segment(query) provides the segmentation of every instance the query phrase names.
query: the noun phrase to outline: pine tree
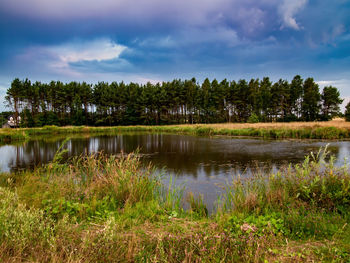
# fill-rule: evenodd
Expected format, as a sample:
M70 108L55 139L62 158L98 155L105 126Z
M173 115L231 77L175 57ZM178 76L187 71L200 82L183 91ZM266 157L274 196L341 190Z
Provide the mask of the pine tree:
M340 94L337 88L331 86L327 86L323 88L322 99L322 111L324 120L329 120L336 116L340 113L340 106L339 106L343 101L344 100L340 98Z

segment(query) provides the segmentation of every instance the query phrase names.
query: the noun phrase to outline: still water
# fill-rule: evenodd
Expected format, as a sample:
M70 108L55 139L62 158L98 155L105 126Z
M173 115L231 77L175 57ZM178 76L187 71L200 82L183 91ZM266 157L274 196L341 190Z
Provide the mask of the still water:
M350 153L350 141L336 141L332 142L316 141L306 141L286 140L282 141L253 139L235 139L227 137L203 137L183 135L140 133L126 133L112 136L82 137L74 137L70 139L67 145L70 157L82 154L89 154L102 151L108 154L130 153L138 149L143 163L147 164L150 162L165 174L165 182L173 174L176 178L176 184L185 186L188 191L202 194L207 204L213 204L225 183L238 174L250 174L257 169L274 170L289 163L301 163L306 155L312 151L316 152L322 146L329 144L329 149L337 158L336 165L342 165ZM0 171L13 171L23 169L29 169L50 162L53 158L57 150L65 138L59 137L43 137L21 144L0 146Z

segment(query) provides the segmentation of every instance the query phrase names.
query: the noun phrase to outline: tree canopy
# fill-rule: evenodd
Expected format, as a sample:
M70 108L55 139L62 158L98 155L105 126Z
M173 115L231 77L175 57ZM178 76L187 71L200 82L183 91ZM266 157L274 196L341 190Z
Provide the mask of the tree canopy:
M192 123L242 122L251 121L302 121L327 120L340 113L339 105L343 102L337 88L330 86L324 88L321 95L318 86L312 78L303 79L297 75L291 82L281 79L274 83L269 78L231 81L225 79L220 82L215 79L211 81L207 78L201 84L194 78L187 80L176 79L170 82L140 84L136 83L112 82L113 83L101 82L93 85L85 82L73 82L65 83L58 81L53 81L49 83L33 82L27 79L21 80L17 78L13 80L11 86L7 91L6 101L16 115L22 114L23 125L28 127L50 125L130 125L140 124L149 125Z

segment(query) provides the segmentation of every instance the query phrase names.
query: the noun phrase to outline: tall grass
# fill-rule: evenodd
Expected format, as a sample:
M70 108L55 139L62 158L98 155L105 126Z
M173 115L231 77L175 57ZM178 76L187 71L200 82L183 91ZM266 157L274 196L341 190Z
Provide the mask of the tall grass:
M78 221L87 220L93 220L97 218L106 218L112 215L118 215L119 211L127 207L132 207L139 203L145 204L149 202L155 202L158 206L162 205L167 207L171 211L180 209L178 189L167 188L161 184L161 180L160 176L155 174L152 167L142 168L137 153L119 156L108 156L101 153L88 156L82 156L72 159L69 164L59 164L60 158L56 156L53 162L42 168L38 168L32 173L25 172L25 173L3 175L2 183L13 188L16 187L21 200L30 206L43 209L45 213L56 219L63 218L66 214ZM59 157L63 152L58 152Z
M174 187L174 180L164 187L160 177L149 167L142 167L137 153L119 156L107 156L101 153L90 156L81 156L64 163L60 157L64 152L63 146L53 162L32 172L0 174L0 261L9 262L211 262L267 262L284 261L345 262L350 256L350 174L347 166L334 167L334 157L329 157L326 148L305 158L304 163L286 168L270 174L257 174L252 177L238 177L228 184L217 213L209 216L201 195L189 194L190 210L184 211L181 206L183 198L181 189Z
M319 240L331 238L337 234L344 234L344 238L350 240L350 229L348 225L350 221L350 176L348 166L334 167L334 157L330 157L329 161L324 161L329 154L326 148L321 150L317 153L306 157L304 162L300 165L290 166L273 174L259 174L252 178L235 178L232 183L227 185L222 204L220 213L233 215L229 219L231 230L236 231L239 224L247 223L261 227L269 225L273 230L293 239L307 239L311 238Z
M347 164L341 167L334 166L335 157L328 154L327 147L320 149L318 153L307 156L302 164L288 167L271 174L257 174L252 178L246 178L238 177L234 179L232 183L227 186L224 205L223 207L226 211L230 210L237 211L253 212L271 208L278 209L288 209L292 206L305 205L309 205L315 208L341 212L350 209L350 176ZM326 157L331 157L327 161Z

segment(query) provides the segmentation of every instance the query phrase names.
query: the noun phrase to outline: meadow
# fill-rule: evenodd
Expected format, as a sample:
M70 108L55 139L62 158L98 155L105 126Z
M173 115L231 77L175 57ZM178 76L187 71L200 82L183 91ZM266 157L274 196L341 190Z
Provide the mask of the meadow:
M38 128L0 129L0 142L5 143L9 143L17 141L24 141L36 136L45 135L68 134L103 135L111 135L123 132L137 131L150 132L160 132L197 135L207 135L211 136L218 135L246 137L252 137L270 139L346 139L350 138L350 122L346 122L342 119L337 119L326 122L301 122L279 123L234 123L212 124L191 124L175 125L153 126L122 126L100 127L76 126L67 126L63 127L53 126L46 126Z
M106 156L102 153L89 156L76 157L67 162L61 161L66 149L62 146L51 163L35 170L0 174L0 261L5 262L278 262L350 262L350 176L348 166L334 167L334 157L329 157L326 148L308 156L302 164L283 168L273 173L256 174L252 177L238 176L224 186L224 194L218 197L216 211L209 215L200 195L195 194L183 195L184 189L175 186L172 182L167 186L162 184L160 176L155 174L152 166L142 167L137 153L119 156ZM184 210L184 202L188 202L190 209Z

